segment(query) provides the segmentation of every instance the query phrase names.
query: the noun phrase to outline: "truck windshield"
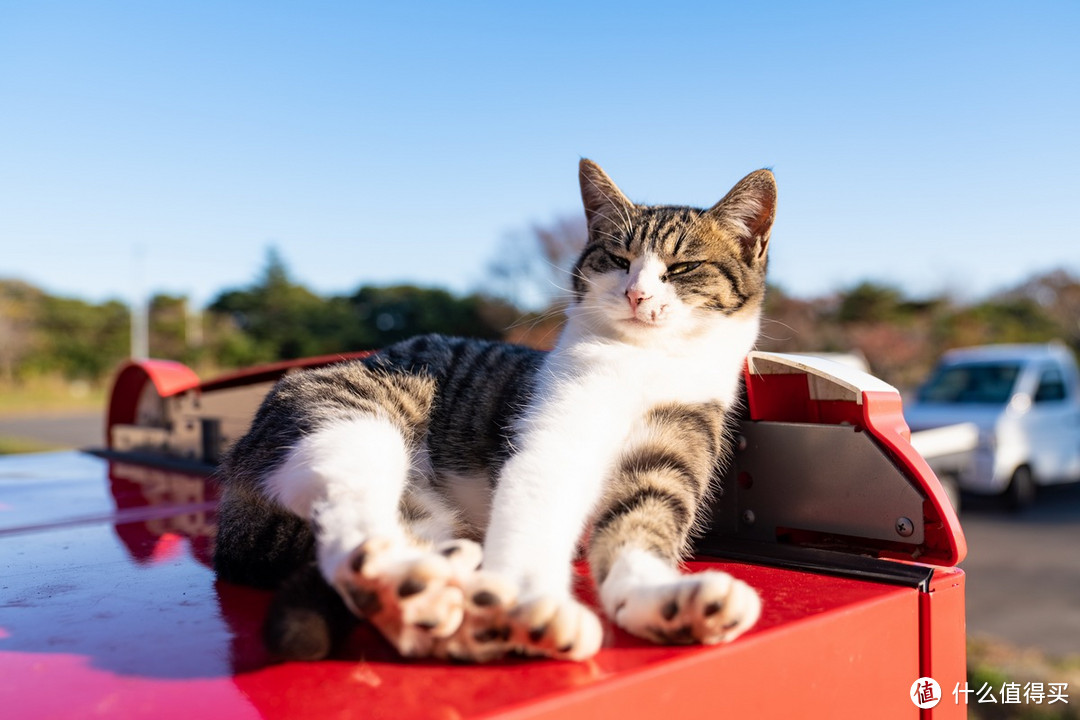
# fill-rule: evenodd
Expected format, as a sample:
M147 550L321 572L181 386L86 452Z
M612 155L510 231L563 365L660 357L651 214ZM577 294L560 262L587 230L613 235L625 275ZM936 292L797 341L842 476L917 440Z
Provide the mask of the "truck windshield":
M1015 363L985 363L950 364L939 366L928 382L919 390L918 397L921 402L932 403L994 404L1002 405L1008 402L1021 367Z

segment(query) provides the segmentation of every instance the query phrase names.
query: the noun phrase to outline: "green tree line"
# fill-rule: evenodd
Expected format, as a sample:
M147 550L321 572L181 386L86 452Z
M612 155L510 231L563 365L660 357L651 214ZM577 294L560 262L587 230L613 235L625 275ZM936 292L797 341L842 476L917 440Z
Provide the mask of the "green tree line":
M159 294L150 299L148 310L150 355L188 363L202 374L277 360L376 348L419 333L438 332L550 346L557 335L561 315L552 309L529 314L518 309L510 300L483 293L457 295L441 289L410 286L362 286L349 295L322 296L294 281L279 256L272 251L261 274L250 286L223 291L204 309L192 308L186 297ZM902 388L912 387L926 374L939 354L952 347L989 343L1061 341L1080 351L1080 280L1064 271L1053 271L978 301L960 301L944 295L919 299L887 284L866 282L820 298L798 299L773 286L768 295L759 348L780 351L859 352L875 374ZM54 296L21 281L0 280L0 387L47 376L101 385L129 354L131 325L128 307L117 301L99 303Z
M293 281L279 256L272 252L260 277L248 287L223 291L204 310L193 308L186 297L161 294L153 296L147 305L150 356L181 361L204 373L293 358L377 348L418 333L441 332L493 339L501 338L520 315L508 302L481 294L458 296L445 290L404 285L386 287L362 286L350 295L324 297ZM52 296L22 281L0 280L0 385L25 382L47 375L97 384L105 381L130 352L131 318L128 306L117 301L98 303Z

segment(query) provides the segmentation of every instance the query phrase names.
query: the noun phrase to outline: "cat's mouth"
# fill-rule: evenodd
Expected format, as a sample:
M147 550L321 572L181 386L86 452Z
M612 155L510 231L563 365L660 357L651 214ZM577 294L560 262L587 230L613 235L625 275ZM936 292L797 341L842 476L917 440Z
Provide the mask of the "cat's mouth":
M623 323L633 327L648 328L656 328L662 326L664 323L664 319L660 319L654 320L650 319L640 318L635 315L622 320Z

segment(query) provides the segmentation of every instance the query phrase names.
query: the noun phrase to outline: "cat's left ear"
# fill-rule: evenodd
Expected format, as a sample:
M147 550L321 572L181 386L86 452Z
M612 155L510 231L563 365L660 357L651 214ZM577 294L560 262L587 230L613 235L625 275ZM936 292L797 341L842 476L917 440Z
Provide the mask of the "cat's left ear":
M748 263L765 257L775 215L777 198L777 187L773 173L765 168L751 173L737 183L722 200L708 210L707 214L714 216L736 231L742 244L744 258Z
M605 223L626 229L627 214L633 205L597 163L582 157L579 166L579 181L588 226L590 230L599 223Z

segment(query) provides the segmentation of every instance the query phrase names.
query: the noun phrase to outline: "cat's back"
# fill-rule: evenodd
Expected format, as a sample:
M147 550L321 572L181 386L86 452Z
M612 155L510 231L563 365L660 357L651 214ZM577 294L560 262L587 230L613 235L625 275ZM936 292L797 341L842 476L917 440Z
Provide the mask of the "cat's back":
M435 382L435 391L427 434L427 447L431 462L437 470L464 474L481 473L489 475L498 469L509 455L516 420L531 401L545 353L532 348L504 342L429 334L415 337L384 348L362 362L370 369L427 377Z

